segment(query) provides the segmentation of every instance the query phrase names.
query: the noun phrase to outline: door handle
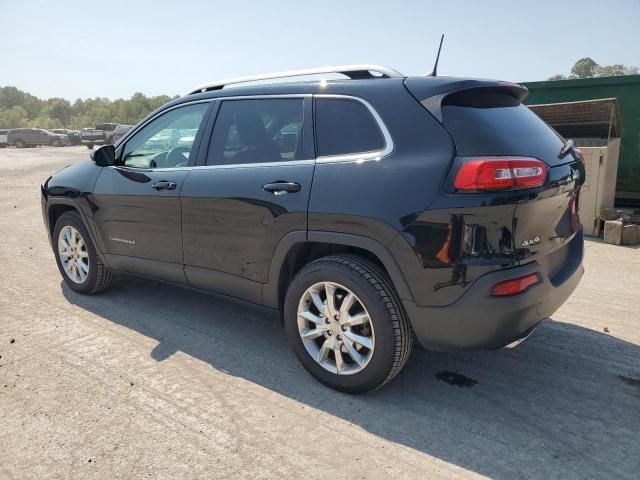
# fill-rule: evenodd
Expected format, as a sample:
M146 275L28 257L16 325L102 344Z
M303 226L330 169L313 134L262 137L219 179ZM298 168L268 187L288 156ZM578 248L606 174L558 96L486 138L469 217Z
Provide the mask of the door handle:
M283 195L289 193L293 193L297 192L301 190L301 186L299 183L282 181L270 183L265 184L262 188L266 191L273 193L275 195Z
M171 190L175 189L177 185L176 182L170 181L159 181L151 185L153 186L151 187L159 191L162 190Z

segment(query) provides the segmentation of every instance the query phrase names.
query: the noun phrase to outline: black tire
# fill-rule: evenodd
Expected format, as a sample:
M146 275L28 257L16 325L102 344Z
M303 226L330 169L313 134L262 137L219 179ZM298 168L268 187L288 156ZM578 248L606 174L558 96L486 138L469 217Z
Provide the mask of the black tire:
M285 299L284 312L285 328L290 344L304 367L317 379L329 387L344 392L357 394L380 388L395 377L403 368L411 352L413 341L413 332L392 283L383 270L373 263L361 257L353 255L332 255L315 260L302 268L289 285ZM340 375L330 372L317 363L308 352L303 343L298 329L297 316L298 305L305 291L318 282L335 282L351 290L360 300L368 312L375 332L375 344L370 361L360 372L350 375Z
M24 141L20 139L19 139L14 142L16 148L24 148L26 145Z
M96 294L106 290L110 287L112 279L112 273L101 261L96 252L95 247L87 230L81 218L77 212L73 211L69 211L61 215L56 222L53 234L53 250L59 270L64 280L68 287L77 292L84 294ZM66 226L70 226L76 229L80 234L85 244L88 255L89 271L85 280L81 283L76 283L70 279L63 267L58 250L58 240L61 230Z
M0 143L0 148L6 148L7 146L7 144L5 143Z
M86 144L86 145L88 149L92 149L94 148L94 144L90 143Z
M61 141L59 139L55 139L51 141L51 146L56 147L61 147L62 145Z

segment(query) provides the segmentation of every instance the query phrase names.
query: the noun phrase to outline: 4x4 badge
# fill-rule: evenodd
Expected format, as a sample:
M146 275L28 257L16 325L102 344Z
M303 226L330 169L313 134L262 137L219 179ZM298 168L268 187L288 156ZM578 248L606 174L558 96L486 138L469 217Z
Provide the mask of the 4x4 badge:
M528 240L524 240L521 244L521 246L525 247L529 246L534 245L540 242L540 239L537 235L535 238Z

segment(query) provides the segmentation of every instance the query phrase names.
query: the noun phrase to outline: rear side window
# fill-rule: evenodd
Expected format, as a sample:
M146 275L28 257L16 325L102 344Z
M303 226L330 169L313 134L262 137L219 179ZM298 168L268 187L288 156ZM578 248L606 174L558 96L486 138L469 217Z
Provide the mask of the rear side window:
M454 94L445 98L442 105L443 123L452 136L459 156L488 155L506 155L529 156L544 160L551 164L556 163L558 159L558 154L563 145L562 140L545 122L509 94L477 89Z
M317 151L318 156L329 156L362 153L385 149L385 141L379 126L369 109L362 103L355 100L317 98L315 105L315 116Z
M217 116L207 157L207 165L222 165L268 163L303 159L303 98L291 98L289 99L260 99L223 101Z

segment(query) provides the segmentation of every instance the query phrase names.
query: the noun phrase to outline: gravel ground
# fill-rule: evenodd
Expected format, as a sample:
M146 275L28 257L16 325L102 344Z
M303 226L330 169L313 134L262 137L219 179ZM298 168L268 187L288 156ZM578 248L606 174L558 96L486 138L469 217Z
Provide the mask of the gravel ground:
M336 393L315 382L297 362L276 319L244 305L150 281L120 275L109 292L88 298L68 290L61 281L41 220L39 186L51 172L88 157L86 147L62 148L0 149L0 478L339 478L443 478L638 479L640 467L640 250L587 241L584 279L570 300L525 343L515 350L464 354L439 354L416 350L400 377L379 391L361 397Z

